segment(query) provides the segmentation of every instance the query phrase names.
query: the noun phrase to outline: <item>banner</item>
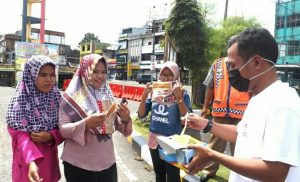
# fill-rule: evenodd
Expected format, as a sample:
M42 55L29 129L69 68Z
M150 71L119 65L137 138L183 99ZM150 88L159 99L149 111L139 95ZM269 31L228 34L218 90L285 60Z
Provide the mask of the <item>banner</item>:
M24 66L28 59L33 55L44 55L48 56L55 62L57 66L61 64L65 64L66 62L65 57L59 55L59 47L58 45L46 44L42 44L23 42L15 42L15 60L16 58L15 65L15 72L16 70L15 82L16 86L21 79L23 70L24 70ZM58 78L58 74L57 72L57 76Z

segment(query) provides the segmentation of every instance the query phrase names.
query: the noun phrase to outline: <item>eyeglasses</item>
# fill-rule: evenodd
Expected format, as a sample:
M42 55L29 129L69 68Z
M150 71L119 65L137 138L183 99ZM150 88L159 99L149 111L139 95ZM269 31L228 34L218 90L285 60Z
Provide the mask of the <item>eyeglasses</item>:
M164 74L160 75L160 77L165 78L171 79L175 76L171 75L162 75Z

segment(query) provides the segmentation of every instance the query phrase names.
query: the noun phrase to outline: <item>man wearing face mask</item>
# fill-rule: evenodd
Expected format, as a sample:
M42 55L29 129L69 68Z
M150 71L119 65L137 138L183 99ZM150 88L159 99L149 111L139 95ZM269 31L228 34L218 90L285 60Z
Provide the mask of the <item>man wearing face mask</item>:
M239 34L236 41L228 50L228 61L230 65L230 81L233 87L241 91L247 90L252 92L252 97L249 102L242 119L237 126L220 124L194 114L188 116L188 126L194 129L209 131L218 137L232 142L236 142L236 146L234 156L230 156L210 149L207 147L192 145L189 147L194 149L197 153L192 160L186 167L191 175L201 170L211 162L217 162L232 170L228 181L232 182L267 181L279 181L292 182L300 180L300 98L294 89L277 79L275 64L278 57L278 47L276 41L266 29L258 28L260 29L249 29Z
M213 65L211 67L203 84L207 87L204 104L201 114L202 117L206 117L209 105L212 101L212 114L214 122L222 124L236 125L242 118L250 98L249 94L246 90L240 91L231 86L231 82L229 82L229 77L231 76L230 67L228 63L228 58L226 57L215 60ZM212 149L219 152L224 152L226 147L227 141L220 138L212 134L208 147ZM219 168L219 163L213 162L203 170L204 174L200 177L200 181L204 182L215 176ZM232 36L228 42L228 48L232 46L237 40L237 35ZM231 156L234 153L235 143L230 142Z

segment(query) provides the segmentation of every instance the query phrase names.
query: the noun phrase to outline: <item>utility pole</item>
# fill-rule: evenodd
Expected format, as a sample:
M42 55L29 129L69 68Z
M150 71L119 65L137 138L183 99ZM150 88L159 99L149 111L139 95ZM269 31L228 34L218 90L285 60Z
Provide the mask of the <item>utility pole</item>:
M151 64L151 84L153 81L153 75L155 72L155 63L156 59L155 52L155 36L156 26L155 21L153 18L151 29L152 29L153 37L153 45L152 49Z
M227 17L228 3L229 0L226 0L225 6L224 19L224 21Z

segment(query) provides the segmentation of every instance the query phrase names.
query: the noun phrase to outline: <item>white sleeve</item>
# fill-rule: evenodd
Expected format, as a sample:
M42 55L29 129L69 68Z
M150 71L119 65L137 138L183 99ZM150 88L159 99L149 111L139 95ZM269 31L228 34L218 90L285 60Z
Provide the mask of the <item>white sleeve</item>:
M262 159L268 161L278 161L295 166L300 166L300 114L295 108L289 107L282 107L275 111L273 113L266 127L264 138L263 150L263 154Z
M213 87L213 82L214 72L214 68L213 64L210 68L208 73L203 83L205 86L209 87Z

